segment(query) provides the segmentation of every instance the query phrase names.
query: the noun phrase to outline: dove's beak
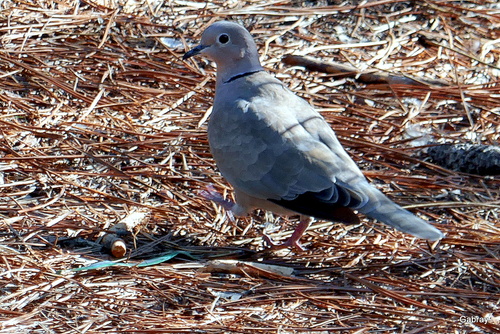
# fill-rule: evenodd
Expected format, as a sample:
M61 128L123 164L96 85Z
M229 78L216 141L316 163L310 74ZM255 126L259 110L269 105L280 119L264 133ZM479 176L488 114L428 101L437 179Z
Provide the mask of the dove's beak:
M182 58L184 60L185 60L191 57L199 54L208 46L204 45L201 45L201 44L199 45L185 53Z

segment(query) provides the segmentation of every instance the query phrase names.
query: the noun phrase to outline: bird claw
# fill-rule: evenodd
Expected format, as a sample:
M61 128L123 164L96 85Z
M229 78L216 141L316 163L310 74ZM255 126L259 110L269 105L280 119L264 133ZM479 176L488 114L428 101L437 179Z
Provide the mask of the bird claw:
M200 191L199 193L202 197L206 199L214 202L222 206L226 211L230 212L234 205L234 202L227 200L226 200L216 191L214 187L210 183L205 189ZM234 216L230 217L230 218L234 219Z
M205 189L200 191L199 195L206 199L216 203L220 205L225 209L227 216L230 221L234 223L236 219L232 211L233 206L234 207L235 203L231 201L227 200L226 200L216 191L214 187L210 184Z
M271 237L264 233L263 238L265 242L269 247L272 250L279 250L287 248L295 248L297 251L302 252L306 251L306 248L300 243L298 239L291 237L288 240L281 244L279 244L273 241Z
M293 247L300 252L306 251L306 249L299 241L302 236L307 229L310 225L312 220L308 217L303 217L297 226L289 239L283 243L279 245L272 241L270 237L264 233L263 236L264 239L267 244L270 245L271 250L277 250L285 248L289 248Z

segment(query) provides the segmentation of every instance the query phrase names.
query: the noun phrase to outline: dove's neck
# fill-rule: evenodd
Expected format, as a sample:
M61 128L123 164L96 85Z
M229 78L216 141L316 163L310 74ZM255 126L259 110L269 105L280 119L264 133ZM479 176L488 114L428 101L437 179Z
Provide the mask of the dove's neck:
M264 70L259 61L258 57L253 57L255 58L249 59L241 60L230 63L226 63L222 66L218 65L217 72L217 76L216 83L218 86L222 84L230 82L244 76L252 74L256 72Z
M258 70L247 72L240 74L234 76L229 79L230 80L224 81L224 85L225 84L229 83L237 79L245 77L261 71L263 70L261 69L262 70Z

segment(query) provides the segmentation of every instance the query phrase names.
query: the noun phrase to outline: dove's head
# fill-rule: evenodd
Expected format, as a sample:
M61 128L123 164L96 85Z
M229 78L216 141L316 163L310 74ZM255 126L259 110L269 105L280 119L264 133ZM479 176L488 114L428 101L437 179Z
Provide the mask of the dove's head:
M198 54L206 57L214 61L217 65L217 79L218 83L227 81L233 77L242 74L255 71L262 70L259 60L259 56L255 42L249 32L242 26L236 23L227 21L220 21L211 25L203 32L200 44L186 53L183 57L184 60Z

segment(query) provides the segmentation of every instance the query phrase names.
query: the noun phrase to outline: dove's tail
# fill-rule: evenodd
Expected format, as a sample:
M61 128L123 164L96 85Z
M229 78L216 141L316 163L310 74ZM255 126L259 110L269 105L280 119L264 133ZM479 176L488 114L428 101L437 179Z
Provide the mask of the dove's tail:
M403 232L408 233L417 237L434 241L444 237L443 233L427 222L419 218L410 212L402 208L393 202L377 189L367 184L370 188L365 190L370 199L366 205L358 209L359 212L363 213L369 217L377 220L393 227Z

